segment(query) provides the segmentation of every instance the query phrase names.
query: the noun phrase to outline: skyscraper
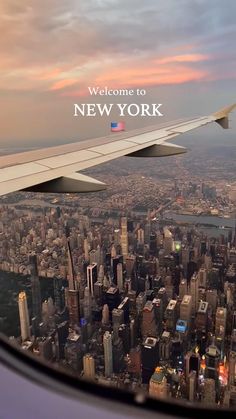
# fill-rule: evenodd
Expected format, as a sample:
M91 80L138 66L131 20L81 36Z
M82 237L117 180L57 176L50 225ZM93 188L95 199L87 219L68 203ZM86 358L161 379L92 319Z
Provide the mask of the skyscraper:
M106 377L110 377L112 375L113 371L113 359L112 340L112 334L107 331L106 331L103 336L103 340L104 356L105 371L105 375Z
M123 310L118 308L114 308L112 311L112 322L114 337L115 340L118 336L119 327L124 323L124 312Z
M142 334L143 339L149 336L156 337L157 335L157 329L154 306L151 301L147 301L144 306L142 312L141 335Z
M183 299L180 305L180 318L181 320L185 320L189 323L187 324L190 325L192 310L192 299L191 295L184 295Z
M171 253L174 249L174 243L173 236L169 229L166 227L164 227L164 249L166 254L167 254Z
M67 248L68 266L68 276L69 290L75 290L75 278L73 262L71 250L69 240L67 242Z
M124 258L125 259L128 255L128 240L127 223L127 219L126 217L122 217L121 220L121 231L120 240L121 244L122 254Z
M228 380L228 386L235 386L236 384L236 352L232 351L230 351L229 356L229 363Z
M227 311L225 307L218 307L216 313L215 332L216 339L217 338L219 338L224 339L226 331L226 323Z
M40 322L41 318L41 294L40 283L38 273L37 262L37 258L36 254L33 254L29 256L30 269L31 275L30 279L31 279L32 302L32 311L33 317L35 317L36 318L38 323Z
M167 330L171 332L173 332L175 328L176 324L177 316L177 301L171 299L169 302L167 307L165 311L166 327Z
M98 264L94 263L87 266L87 286L89 289L92 296L94 296L94 285L97 280L97 265Z
M180 299L183 299L184 295L188 294L187 293L187 281L186 279L182 279L179 285L179 295Z
M196 397L197 379L196 371L192 370L189 375L188 378L188 397L191 402L193 402L194 401Z
M205 354L206 359L205 378L210 378L215 380L216 384L218 383L219 375L220 350L219 352L219 350L213 342L206 350L206 356Z
M86 261L90 260L89 259L89 247L88 240L86 237L84 240L84 256Z
M216 399L216 389L215 391L216 384L214 379L208 378L204 380L203 391L203 402L206 404L214 404Z
M102 314L102 324L107 325L105 324L109 324L109 308L107 304L105 304L103 305Z
M69 239L67 243L68 265L68 274L69 288L67 291L67 304L69 312L69 316L70 326L74 326L79 324L80 315L79 296L79 292L77 289L77 285L75 281L75 276L73 262L70 245L69 241Z
M191 277L190 284L190 294L192 297L192 313L194 316L198 308L198 300L199 292L198 288L199 284L199 279L197 274L195 274Z
M147 337L145 341L143 343L141 348L142 352L141 353L142 375L142 379L143 383L147 384L148 383L158 364L159 360L159 339L151 337Z
M95 378L95 362L94 357L90 354L88 353L83 356L83 367L84 377L90 379L90 380Z
M168 387L167 380L164 374L164 369L163 371L162 367L156 367L155 371L151 377L149 384L149 396L164 399L168 396Z
M26 293L24 292L20 292L18 298L18 303L20 322L21 336L22 342L28 339L30 339L30 326L28 309Z
M120 292L123 290L123 267L122 263L118 263L116 268L117 270L117 285Z

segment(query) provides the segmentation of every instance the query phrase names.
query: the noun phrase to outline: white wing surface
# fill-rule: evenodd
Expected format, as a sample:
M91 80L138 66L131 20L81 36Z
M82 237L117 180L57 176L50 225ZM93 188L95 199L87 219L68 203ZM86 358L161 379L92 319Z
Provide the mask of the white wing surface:
M54 147L45 148L40 150L29 151L0 157L0 195L4 195L11 192L22 190L26 190L46 192L88 192L101 190L106 188L105 184L82 174L78 171L124 156L145 157L160 157L178 154L186 152L186 148L169 143L172 138L215 121L220 124L223 128L228 128L228 114L236 107L236 103L223 109L211 115L187 120L177 121L122 133L114 134L107 136Z

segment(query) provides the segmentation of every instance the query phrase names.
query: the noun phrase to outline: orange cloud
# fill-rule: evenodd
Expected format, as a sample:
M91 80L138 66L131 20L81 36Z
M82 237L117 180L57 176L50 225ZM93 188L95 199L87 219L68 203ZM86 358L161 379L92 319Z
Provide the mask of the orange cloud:
M78 81L75 79L63 79L65 80L60 80L55 82L49 89L50 91L54 91L63 89L76 83Z
M179 63L187 63L204 61L209 59L209 57L208 55L198 54L184 54L182 55L177 55L173 56L165 57L161 59L157 59L155 62L159 64Z
M39 80L48 80L53 79L59 76L62 72L59 68L56 68L56 69L43 73L36 78Z
M179 84L191 81L196 81L204 79L209 74L205 71L200 69L194 69L190 67L182 65L177 64L173 66L166 66L162 65L161 67L152 64L151 67L132 68L128 68L110 71L102 74L95 79L96 83L101 84L109 83L112 87L137 86L145 86L165 84Z
M112 89L121 88L144 87L168 84L181 84L189 82L199 81L208 78L208 73L203 70L177 66L173 69L167 68L165 70L160 71L155 67L151 68L133 69L126 69L105 73L101 75L93 81L93 85L103 86L107 85ZM88 90L82 87L80 90L63 91L62 96L74 97L81 97L88 96Z

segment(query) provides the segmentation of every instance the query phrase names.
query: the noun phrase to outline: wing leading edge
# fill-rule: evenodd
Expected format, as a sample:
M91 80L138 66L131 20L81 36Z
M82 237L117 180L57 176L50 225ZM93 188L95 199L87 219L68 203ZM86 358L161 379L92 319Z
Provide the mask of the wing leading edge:
M46 192L90 192L105 189L105 184L82 174L79 171L111 160L122 156L145 157L161 157L184 153L186 148L169 143L168 141L179 135L208 124L212 122L216 122L224 128L229 128L228 114L236 107L236 104L226 107L211 115L187 120L181 120L131 131L119 134L114 134L104 137L79 142L56 147L53 147L5 156L0 156L0 195L4 195L11 192L23 190Z

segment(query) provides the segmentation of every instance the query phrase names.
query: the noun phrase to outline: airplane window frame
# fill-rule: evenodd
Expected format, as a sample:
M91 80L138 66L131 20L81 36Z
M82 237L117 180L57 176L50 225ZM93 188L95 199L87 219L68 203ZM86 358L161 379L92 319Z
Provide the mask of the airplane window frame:
M219 414L227 414L227 418L235 417L236 411L232 409L219 406L216 408L209 406L205 406L187 401L182 401L170 399L168 400L155 399L141 393L132 393L132 392L107 386L71 375L59 369L52 366L48 363L23 350L10 342L6 335L0 334L0 361L3 365L39 385L42 385L50 391L56 392L72 398L78 398L78 393L85 396L95 396L103 407L113 402L119 404L121 408L132 407L137 411L161 413L178 417L199 418L199 415L203 413L216 415Z

